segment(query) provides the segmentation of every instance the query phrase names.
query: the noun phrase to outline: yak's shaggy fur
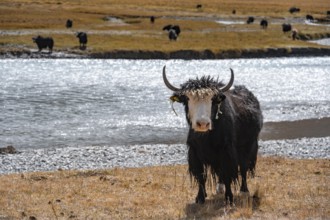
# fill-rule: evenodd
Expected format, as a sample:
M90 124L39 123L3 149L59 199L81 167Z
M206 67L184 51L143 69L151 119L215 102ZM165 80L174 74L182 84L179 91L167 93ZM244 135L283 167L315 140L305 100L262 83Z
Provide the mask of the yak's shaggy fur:
M204 203L206 195L205 184L207 177L208 170L210 170L214 180L225 184L226 190L225 197L232 205L233 201L233 196L230 187L231 184L237 182L240 173L242 177L241 192L248 192L246 177L248 171L254 172L256 163L258 147L258 136L263 124L263 118L259 103L256 97L244 86L235 86L234 89L223 92L219 89L225 85L209 76L205 76L199 79L190 80L180 86L182 87L173 94L185 107L187 121L190 126L187 140L189 172L196 180L199 186L199 190L196 199L196 203ZM212 95L211 120L213 125L212 129L205 132L197 132L192 128L189 116L189 110L188 105L189 99L186 94L194 94L202 100L204 95ZM216 117L220 110L220 116Z

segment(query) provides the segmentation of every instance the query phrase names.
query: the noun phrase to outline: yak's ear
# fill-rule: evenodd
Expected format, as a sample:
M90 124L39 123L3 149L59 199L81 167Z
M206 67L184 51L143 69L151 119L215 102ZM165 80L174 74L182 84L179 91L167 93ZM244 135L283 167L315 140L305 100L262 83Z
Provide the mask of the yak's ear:
M171 101L174 102L181 102L180 98L176 95L172 95L170 98Z

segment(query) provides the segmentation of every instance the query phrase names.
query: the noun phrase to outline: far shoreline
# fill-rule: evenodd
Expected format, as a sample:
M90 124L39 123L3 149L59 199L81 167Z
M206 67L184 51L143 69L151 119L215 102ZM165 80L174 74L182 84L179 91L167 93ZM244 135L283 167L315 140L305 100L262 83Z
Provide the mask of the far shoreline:
M254 49L230 50L226 50L215 52L209 49L201 50L181 50L166 52L161 51L129 50L117 50L102 52L66 51L54 51L52 54L45 51L40 52L28 50L21 50L17 51L13 50L4 51L0 52L0 59L36 59L40 58L47 59L116 59L149 60L155 59L168 60L172 59L195 60L205 60L228 59L240 59L263 58L297 57L325 57L330 56L330 48L322 47L295 47L291 48L276 48Z

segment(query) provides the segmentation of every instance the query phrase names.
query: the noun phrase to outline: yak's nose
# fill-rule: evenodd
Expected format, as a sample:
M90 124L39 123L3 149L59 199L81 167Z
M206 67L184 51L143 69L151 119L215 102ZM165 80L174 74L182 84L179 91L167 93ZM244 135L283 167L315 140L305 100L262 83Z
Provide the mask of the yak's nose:
M196 123L198 132L199 131L203 131L201 132L205 131L203 132L210 130L210 125L211 125L210 121L205 119L200 119L202 120L198 120Z

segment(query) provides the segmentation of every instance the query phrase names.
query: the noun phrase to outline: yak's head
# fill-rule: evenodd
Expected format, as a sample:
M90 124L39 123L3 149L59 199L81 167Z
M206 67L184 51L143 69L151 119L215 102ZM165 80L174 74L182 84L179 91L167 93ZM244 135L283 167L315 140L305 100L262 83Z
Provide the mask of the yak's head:
M217 120L221 111L220 109L221 103L225 98L224 92L228 91L232 85L234 80L234 74L231 68L231 78L228 84L224 85L216 80L215 80L209 76L198 79L193 80L189 80L185 83L181 85L181 88L178 88L172 85L167 79L164 65L163 72L163 79L165 84L168 88L174 92L170 99L174 102L182 103L185 107L186 114L188 122L194 131L199 132L206 132L213 129L213 120Z
M39 34L37 37L33 37L32 39L34 43L37 43L41 37Z

